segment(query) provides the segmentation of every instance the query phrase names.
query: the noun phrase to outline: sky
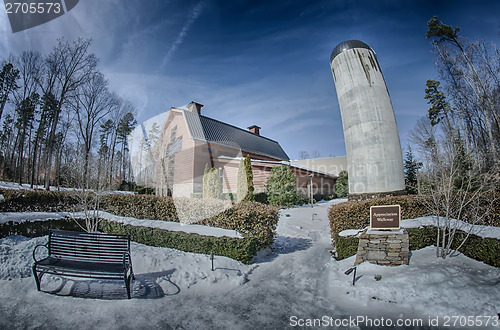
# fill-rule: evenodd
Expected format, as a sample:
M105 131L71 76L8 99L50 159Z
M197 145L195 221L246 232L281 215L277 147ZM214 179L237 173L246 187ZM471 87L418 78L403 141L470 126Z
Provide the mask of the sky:
M109 81L111 89L135 105L139 122L178 106L194 101L205 105L202 114L245 129L253 124L261 127L261 135L278 141L291 159L298 159L300 151L318 151L322 157L346 155L340 112L329 61L332 50L342 41L354 39L362 40L374 49L382 69L393 104L403 149L409 144L409 132L429 108L424 97L426 79L438 79L431 44L425 37L428 20L437 15L443 23L460 28L460 33L471 40L479 38L490 44L500 45L500 1L392 0L285 1L161 0L80 0L76 7L62 16L40 26L13 34L5 11L0 11L0 60L28 49L47 54L61 37L71 41L81 37L94 39L91 50L100 60L99 67Z

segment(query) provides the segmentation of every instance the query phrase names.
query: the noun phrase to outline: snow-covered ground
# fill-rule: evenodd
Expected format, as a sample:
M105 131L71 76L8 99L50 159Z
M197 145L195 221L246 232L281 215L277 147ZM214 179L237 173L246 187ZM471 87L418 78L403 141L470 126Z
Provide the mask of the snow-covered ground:
M136 279L133 283L133 299L127 301L124 285L118 281L102 281L45 276L42 281L42 292L37 292L30 270L33 246L46 242L46 237L31 239L20 237L8 237L0 240L0 329L54 328L91 329L278 329L299 327L318 328L322 325L337 328L370 329L378 325L401 322L412 325L403 328L456 329L464 321L482 322L480 329L494 329L500 310L500 269L489 266L461 255L443 260L435 258L435 249L431 247L412 252L409 266L386 267L363 263L357 267L357 282L352 286L352 275L343 274L354 265L354 256L337 262L330 255L331 246L327 212L328 206L343 200L336 200L315 205L282 210L275 243L272 248L259 254L251 265L245 265L225 257L214 257L215 271L212 272L209 257L205 255L186 253L171 249L132 244L132 258ZM373 275L382 275L378 282ZM439 327L431 327L437 320Z

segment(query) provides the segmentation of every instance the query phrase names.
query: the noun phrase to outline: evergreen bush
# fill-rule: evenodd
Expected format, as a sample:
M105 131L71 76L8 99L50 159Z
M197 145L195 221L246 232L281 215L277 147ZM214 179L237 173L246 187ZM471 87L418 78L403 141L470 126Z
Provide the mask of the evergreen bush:
M268 202L269 204L283 207L296 205L298 204L302 204L302 198L296 188L296 180L294 174L287 165L280 165L272 168L266 184L266 192L268 196Z
M220 178L218 169L214 168L209 168L208 164L206 164L203 179L203 198L209 198L220 199L222 194L222 184Z
M264 204L268 204L268 197L267 193L263 192L259 192L261 193L254 194L253 199L256 202Z
M342 198L347 197L349 192L348 187L348 172L344 170L340 172L335 184L335 190L337 197Z
M139 226L134 226L106 220L102 220L100 224L103 231L110 234L125 234L130 235L131 240L135 242L151 246L172 248L187 252L210 254L211 251L216 255L224 256L249 264L257 251L257 239L253 237L248 236L244 238L216 237L180 232L174 232L162 229Z
M370 207L380 205L401 205L402 219L411 219L429 215L430 214L426 207L418 196L408 195L406 196L399 196L371 199L359 202L353 201L346 202L334 205L331 206L328 212L330 221L330 227L333 239L335 234L347 229L361 229L370 225Z
M253 194L254 190L253 181L253 176L251 162L249 155L247 155L244 160L241 158L238 171L237 184L237 202L245 201L249 201L253 200Z
M279 210L277 207L266 205L260 203L247 201L248 202L242 202L231 208L213 217L200 221L201 224L227 229L236 230L241 233L257 239L259 249L268 247L272 245L276 231L277 224L279 219Z
M151 195L140 195L110 194L101 197L101 210L120 216L133 217L140 219L162 220L178 222L179 220L174 202L171 197L167 197Z
M55 191L33 190L7 189L0 189L0 194L4 197L0 202L0 212L22 212L26 211L37 212L58 212L71 211L79 202L71 192Z

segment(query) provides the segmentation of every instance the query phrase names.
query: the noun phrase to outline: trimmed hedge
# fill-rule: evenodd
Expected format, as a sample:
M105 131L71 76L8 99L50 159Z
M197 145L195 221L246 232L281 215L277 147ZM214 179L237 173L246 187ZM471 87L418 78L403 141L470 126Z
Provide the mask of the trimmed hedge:
M424 204L420 196L412 195L391 197L372 199L359 202L354 201L337 204L332 206L328 211L330 222L331 235L335 245L337 252L338 259L343 259L356 254L358 246L358 238L352 237L342 237L338 235L341 231L349 229L361 229L369 226L369 214L371 206L380 205L401 205L402 219L412 219L430 215L429 211ZM496 267L500 267L500 240L492 238L481 238L472 234L467 240L460 250L463 254ZM435 245L437 236L437 228L432 226L426 226L422 228L412 228L408 229L410 237L410 249L415 250L423 248L427 246ZM493 204L493 209L490 215L485 220L486 225L500 227L500 195L498 195ZM464 232L457 231L455 242L452 248L457 249L456 242L460 242L465 234Z
M485 263L495 267L500 267L500 240L493 238L483 238L475 235L471 235L460 249L460 252L471 258ZM437 228L433 226L425 226L421 228L408 228L410 248L410 250L417 250L429 246L435 245L437 237ZM335 233L335 243L337 254L339 260L355 255L359 244L359 239L355 237L342 237ZM455 250L466 235L465 232L457 230L455 238L451 248Z
M359 229L364 228L370 224L370 207L380 205L400 205L401 207L402 219L411 219L429 215L430 213L422 202L417 196L411 195L407 195L405 196L398 196L372 199L359 202L351 201L334 205L331 206L328 212L332 237L334 239L335 234L347 229Z
M2 238L13 235L19 235L32 238L33 237L39 237L43 236L48 235L50 229L66 230L73 231L83 231L73 219L66 218L64 219L60 219L41 221L29 221L18 223L13 222L9 222L4 224L0 224L0 238ZM78 220L79 224L85 227L84 220Z
M120 194L111 194L102 196L100 204L101 204L101 210L120 216L131 217L139 219L146 219L170 221L178 222L179 221L174 203L172 197L164 197L152 195L142 195Z
M247 264L251 262L252 258L256 255L258 242L257 238L253 237L238 238L206 236L181 232L174 232L161 229L138 226L127 225L120 223L101 219L99 223L99 230L106 233L113 234L126 234L130 235L132 241L152 246L174 248L182 251L189 252L208 254L212 252L217 255L224 256L240 261ZM83 231L73 219L55 219L57 220L38 221L17 223L11 222L4 224L0 224L0 239L12 235L21 235L27 237L39 237L48 235L50 229L77 231ZM79 220L80 224L84 227L84 220Z
M334 237L335 247L337 256L337 260L341 260L347 258L356 254L358 249L359 242L358 238L353 236L347 237L339 236L337 232Z
M208 254L212 252L217 255L225 256L242 262L247 264L250 263L257 250L257 239L253 237L238 238L222 237L213 237L181 232L174 232L161 229L138 226L127 225L111 221L101 220L100 224L102 231L112 234L130 234L131 240L139 243L152 246L173 248L181 251Z
M76 199L69 192L57 191L30 190L8 189L0 189L0 194L4 196L4 200L0 202L0 212L22 212L26 211L39 212L58 212L71 211L74 206L78 203Z
M335 234L347 229L362 229L369 225L370 206L383 205L401 205L402 219L411 219L431 215L431 213L427 208L424 203L421 196L415 195L407 195L405 196L398 196L372 199L359 202L353 201L332 205L329 210L329 214L331 233L333 238ZM484 225L500 227L500 194L497 194L493 202L491 213L485 219Z
M184 223L195 223L220 213L227 209L232 207L231 201L227 200L223 200L208 198L199 199L179 198L175 197L173 200L175 205L176 210L179 220Z
M232 257L245 262L249 262L250 255L255 255L257 250L271 246L273 242L279 217L279 208L255 202L243 202L231 207L231 201L180 198L175 200L170 197L164 197L149 195L135 195L114 194L102 196L100 203L101 209L115 215L154 220L179 221L178 213L183 220L191 220L201 224L238 231L247 237L244 244L240 238L237 244L233 243L221 244L212 242L215 238L209 238L210 243L206 243L206 239L190 239L188 244L182 234L168 234L169 239L161 238L161 245L154 246L167 246L191 252L209 253L211 250L215 253ZM12 190L0 190L6 200L0 202L0 211L4 212L39 211L73 211L78 204L73 192L59 192ZM180 240L179 244L168 243L173 236ZM234 252L235 248L243 248L241 252ZM42 235L48 234L49 225ZM200 241L198 248L194 242ZM141 242L149 241L142 237ZM108 224L109 228L114 227ZM224 252L227 247L228 251Z
M257 239L258 243L258 249L265 248L271 246L273 242L279 217L279 208L255 202L247 201L239 204L213 217L200 221L199 224L228 229L235 230L241 233Z

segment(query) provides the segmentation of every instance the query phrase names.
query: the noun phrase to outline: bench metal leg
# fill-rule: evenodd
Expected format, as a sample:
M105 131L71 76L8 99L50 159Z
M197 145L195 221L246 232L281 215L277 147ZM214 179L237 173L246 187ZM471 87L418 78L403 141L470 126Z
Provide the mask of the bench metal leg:
M125 281L126 283L126 287L128 299L131 299L130 285L131 275L127 276L129 277L126 277Z
M39 291L41 290L40 285L41 279L44 273L43 272L39 275L37 275L36 267L35 264L32 268L33 273L35 280L37 288L37 291Z

